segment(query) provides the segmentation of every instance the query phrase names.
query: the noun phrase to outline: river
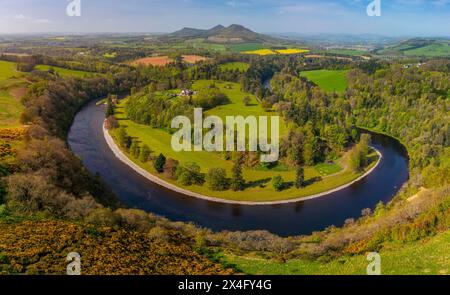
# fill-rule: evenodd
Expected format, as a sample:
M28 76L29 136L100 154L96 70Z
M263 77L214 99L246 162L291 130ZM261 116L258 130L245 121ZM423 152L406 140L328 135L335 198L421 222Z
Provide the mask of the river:
M192 222L198 225L215 230L265 230L283 236L309 234L314 231L322 230L331 225L341 226L347 218L358 218L364 208L374 208L379 201L387 202L391 200L408 178L408 162L405 150L397 141L387 136L378 134L372 134L373 146L381 152L383 157L377 168L369 175L359 182L347 188L320 198L296 203L267 206L252 206L225 204L207 201L185 196L171 191L151 182L117 159L109 148L103 136L102 127L104 119L104 106L96 106L94 101L82 108L76 117L69 134L68 141L70 148L83 162L86 167L93 173L98 173L104 181L125 205L131 208L138 208L177 221Z

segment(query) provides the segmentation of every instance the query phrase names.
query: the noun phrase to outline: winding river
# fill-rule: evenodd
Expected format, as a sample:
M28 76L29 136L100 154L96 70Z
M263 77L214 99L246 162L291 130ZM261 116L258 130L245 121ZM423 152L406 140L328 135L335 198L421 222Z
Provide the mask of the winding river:
M168 218L175 221L193 222L198 225L215 230L266 230L282 236L308 234L314 231L322 230L331 225L341 226L347 218L356 218L360 216L363 208L374 208L379 201L388 202L408 179L408 162L405 150L397 141L387 136L372 133L373 144L383 155L381 162L373 172L362 180L344 189L320 198L294 203L265 206L249 206L217 203L185 196L171 191L151 182L117 159L109 148L103 135L104 107L98 105L93 101L80 110L75 119L69 134L68 143L73 152L82 159L85 166L93 173L98 173L104 181L120 199L125 204L131 208L139 208Z

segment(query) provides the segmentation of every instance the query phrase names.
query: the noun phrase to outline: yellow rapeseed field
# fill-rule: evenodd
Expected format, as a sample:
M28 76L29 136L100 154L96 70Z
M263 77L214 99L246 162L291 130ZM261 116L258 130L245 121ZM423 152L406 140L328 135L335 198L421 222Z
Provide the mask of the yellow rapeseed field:
M289 48L291 49L276 50L277 53L282 54L288 55L289 54L295 54L306 53L310 51L305 49L301 49Z

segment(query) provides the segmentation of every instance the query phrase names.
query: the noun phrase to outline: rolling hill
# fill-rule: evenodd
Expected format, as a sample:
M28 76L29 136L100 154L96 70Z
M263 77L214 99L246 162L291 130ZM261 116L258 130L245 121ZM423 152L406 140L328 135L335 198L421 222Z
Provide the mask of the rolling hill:
M440 38L433 39L425 38L414 38L402 42L394 46L388 47L378 52L380 54L398 55L424 57L450 57L450 39Z
M261 42L272 42L277 39L272 37L262 34L257 33L241 25L235 24L226 27L219 25L207 30L186 27L180 30L165 36L172 38L181 38L185 39L196 38L202 38L206 41L214 43L221 43L225 44L230 43Z

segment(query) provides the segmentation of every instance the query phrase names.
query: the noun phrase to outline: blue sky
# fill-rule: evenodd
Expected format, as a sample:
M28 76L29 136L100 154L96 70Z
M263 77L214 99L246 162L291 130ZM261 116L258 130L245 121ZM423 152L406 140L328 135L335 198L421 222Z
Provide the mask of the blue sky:
M379 17L369 17L366 13L366 7L372 0L166 0L81 0L82 15L78 17L68 17L65 9L71 0L0 0L0 33L72 32L166 32L173 31L185 26L207 28L220 24L226 25L239 23L259 32L292 32L308 34L329 33L371 34L417 36L450 36L450 0L381 0L383 14Z

